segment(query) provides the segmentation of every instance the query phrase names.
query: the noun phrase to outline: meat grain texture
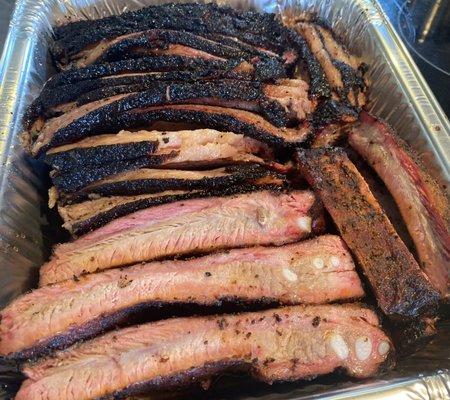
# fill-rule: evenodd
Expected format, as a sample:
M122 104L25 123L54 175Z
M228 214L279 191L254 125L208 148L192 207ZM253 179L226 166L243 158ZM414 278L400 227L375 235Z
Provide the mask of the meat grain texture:
M385 124L366 113L361 114L361 124L354 127L349 134L349 143L362 155L381 178L394 198L397 204L415 245L420 260L420 264L435 288L440 291L442 297L448 296L450 281L450 210L449 201L444 190L437 183L424 168L417 155Z
M104 397L139 394L153 388L162 388L170 386L171 381L190 383L230 368L247 367L256 378L266 382L287 381L329 373L341 366L349 375L361 378L373 375L385 363L392 348L391 342L379 327L379 322L374 312L358 305L326 305L322 306L297 306L243 314L173 319L119 330L77 345L52 357L25 368L24 372L27 377L15 399L80 400Z
M183 254L205 252L220 249L253 245L272 244L279 245L296 241L323 230L324 224L321 207L312 191L295 191L288 193L280 193L269 191L251 193L221 198L217 197L178 202L145 209L113 221L99 229L85 235L73 242L57 246L50 261L40 269L40 284L45 285L84 274L144 261Z
M304 242L278 247L256 247L245 249L237 249L189 260L154 262L83 276L40 288L15 300L1 313L0 336L0 353L11 358L27 359L46 352L50 349L64 347L113 326L116 320L142 307L178 303L189 303L201 305L220 304L222 300L251 303L314 304L357 299L362 297L364 293L349 252L341 239L337 236L325 235Z

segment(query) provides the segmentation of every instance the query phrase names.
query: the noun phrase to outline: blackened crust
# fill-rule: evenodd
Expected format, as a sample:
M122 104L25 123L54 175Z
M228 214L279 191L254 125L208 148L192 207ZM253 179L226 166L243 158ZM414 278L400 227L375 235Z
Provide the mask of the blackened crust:
M136 75L114 76L90 79L65 85L50 88L46 86L43 90L40 95L30 106L27 110L25 118L25 122L28 127L40 116L46 118L50 118L59 114L54 107L68 103L74 102L74 107L98 100L116 95L144 91L150 89L156 82L167 81L174 81L191 82L206 79L214 79L226 77L230 77L239 78L230 71L212 71L209 69L199 69L196 71L176 71L160 72L142 75L143 74ZM248 79L248 77L242 76L241 79Z
M117 122L118 126L132 127L154 122L155 121L180 122L195 124L222 131L229 131L250 137L278 148L287 148L294 147L304 142L308 137L299 135L298 140L292 142L284 139L282 127L279 131L274 125L270 131L256 125L238 116L228 113L226 108L220 109L218 107L216 112L202 111L179 107L174 109L167 105L166 107L152 109L134 112L132 111L121 115Z
M69 196L65 196L63 204L72 204L87 199L89 194L95 194L103 196L126 195L137 195L141 194L162 192L170 190L190 190L207 189L211 190L251 181L264 177L274 177L284 182L285 176L268 169L266 167L255 164L243 164L241 165L234 165L225 167L225 172L229 175L214 177L205 177L198 180L174 178L156 178L146 179L124 180L112 182L104 182L100 181L79 191Z
M364 91L366 86L362 76L362 71L353 69L352 67L343 61L338 59L334 59L332 55L329 51L325 43L325 40L320 30L316 28L316 32L322 43L322 49L326 52L328 56L335 68L339 71L342 81L343 87L338 94L344 103L348 100L346 100L350 92L354 93L356 99L358 93ZM318 24L328 31L329 31L334 40L345 49L345 48L336 37L333 31L322 22Z
M51 178L54 185L60 192L71 193L80 190L89 184L100 180L108 176L117 174L123 172L136 170L142 168L149 168L157 166L169 159L177 154L175 153L164 155L152 155L129 160L124 160L113 162L100 166L94 166L90 164L84 165L79 165L74 169L62 174L56 174Z
M298 151L299 168L313 188L318 194L332 217L348 247L354 254L363 272L367 277L376 296L378 304L391 321L410 321L423 316L432 316L436 314L439 296L430 283L398 235L379 204L369 190L362 177L341 148L320 148Z
M191 386L202 382L221 373L229 372L236 372L241 371L246 372L250 369L251 364L242 360L225 360L211 363L207 363L200 367L193 367L183 372L167 376L162 376L148 381L133 384L124 389L96 399L97 400L119 400L128 398L134 396L157 391L175 389Z
M251 60L251 70L238 70L242 60L238 59L223 61L199 59L176 56L154 56L155 59L167 57L159 62L147 62L147 58L123 60L111 63L96 64L80 69L67 71L56 75L47 82L40 95L27 109L24 119L25 126L29 128L38 117L50 118L59 114L52 108L67 103L74 102L79 105L118 94L142 91L151 88L154 83L163 81L182 82L192 82L200 80L206 80L223 79L273 81L277 79L286 77L286 70L282 62L273 58L262 57ZM121 73L138 73L156 71L151 74L126 75L121 77Z
M355 99L359 98L357 93L365 91L366 87L362 74L360 70L355 70L349 65L344 62L334 59L332 62L335 67L339 70L344 88L341 94L340 92L339 94L342 99L348 98L349 93L353 92L355 95ZM355 106L359 106L357 103Z
M303 62L309 74L310 82L310 96L317 98L327 98L331 97L331 88L326 78L324 71L319 62L313 54L304 38L297 32L290 30L289 33L289 38L299 51Z
M132 202L123 204L115 207L105 212L102 212L90 218L73 224L70 230L74 235L79 236L105 225L109 222L115 219L146 208L169 203L203 197L226 196L230 195L247 193L262 190L282 191L284 188L277 185L250 185L240 184L229 186L220 186L217 184L212 188L207 190L203 190L195 192L189 192L185 194L156 197L146 199L142 199ZM322 227L319 219L318 228ZM320 218L317 214L311 217Z
M44 161L54 169L61 172L67 172L88 165L95 168L95 166L103 166L107 163L113 163L121 161L144 157L148 156L155 152L158 146L158 141L142 141L138 142L134 142L111 145L103 145L85 148L77 148L67 151L47 154Z
M133 49L137 47L141 49L167 49L170 44L178 44L210 54L221 58L230 59L248 59L257 56L265 56L265 54L256 48L248 47L245 50L241 48L220 43L186 31L166 30L157 30L143 31L130 38L124 38L111 46L100 57L97 61L104 62L114 61L129 57Z
M215 112L203 111L180 107L167 106L133 110L125 112L120 112L115 104L110 104L97 111L90 113L56 132L48 144L43 146L39 151L38 155L50 148L75 141L94 134L106 133L115 130L137 128L159 121L170 122L182 122L199 125L218 130L229 131L248 136L279 148L291 147L300 144L307 139L301 135L297 141L291 142L284 140L282 131L273 126L273 132L268 131L227 112L226 107ZM273 133L278 131L277 136Z
M152 6L135 11L93 21L80 21L56 28L54 33L56 40L52 48L53 55L61 61L66 57L74 55L86 47L102 40L126 34L152 29L170 29L183 30L199 34L216 33L228 36L234 36L247 43L281 52L288 47L285 39L281 34L283 26L273 14L264 14L253 12L237 11L229 7L219 7L213 4L192 4L171 4Z
M48 80L44 89L55 89L56 87L65 86L78 83L86 80L90 81L105 77L111 77L126 73L158 72L163 73L180 73L205 74L209 76L228 77L228 74L233 74L233 70L242 63L242 59L220 60L210 60L199 58L169 55L156 56L122 60L110 63L96 64L74 70L65 71L55 75ZM279 78L286 77L286 70L282 63L272 58L264 58L251 59L251 63L257 71L247 70L240 73L243 74L248 74L249 78L258 78L260 75L273 80Z
M283 105L266 97L261 84L257 82L245 82L230 80L193 83L172 83L154 82L148 87L135 87L139 93L132 94L114 102L100 107L84 115L60 130L55 132L52 142L58 137L67 136L74 131L74 127L84 127L89 133L96 128L106 128L101 125L108 122L123 111L168 104L185 103L191 100L207 104L212 102L218 105L225 105L229 101L237 101L246 104L248 109L257 111L277 126L285 126L289 118ZM81 132L77 132L76 137L71 139L80 138ZM126 93L131 88L124 88ZM122 91L120 85L117 90ZM141 92L140 89L148 89Z
M228 60L224 61L216 60L209 60L198 58L170 55L162 55L158 56L146 57L122 60L114 62L91 65L83 68L61 72L51 77L47 82L45 86L46 89L53 89L60 86L64 86L81 82L87 80L92 80L104 77L114 76L126 73L159 72L170 72L174 73L182 71L196 73L206 71L212 73L216 71L223 72L231 70L240 64L242 60Z
M340 121L356 121L358 117L358 113L356 109L350 105L349 105L344 102L338 102L334 100L329 99L319 103L319 104L314 112L312 118L314 128L321 128L333 123L337 123Z

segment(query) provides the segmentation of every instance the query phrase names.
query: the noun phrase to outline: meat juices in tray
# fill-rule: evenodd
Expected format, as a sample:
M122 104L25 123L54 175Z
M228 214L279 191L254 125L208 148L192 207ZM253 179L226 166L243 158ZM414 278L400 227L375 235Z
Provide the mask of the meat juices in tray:
M77 399L120 398L202 382L225 371L244 371L265 383L309 379L341 369L354 378L369 377L395 365L395 351L422 344L435 333L439 303L447 295L450 248L448 199L411 149L384 122L363 110L368 84L363 76L368 67L352 56L326 22L308 13L285 23L275 14L240 11L211 4L164 4L101 19L72 22L55 28L50 54L59 71L48 80L25 114L23 141L28 154L50 166L49 207L56 208L73 239L56 245L49 260L41 267L39 287L16 298L0 312L0 355L19 364L25 377L16 399ZM408 249L359 169L363 159L377 173L397 204L416 251ZM194 306L198 317L188 306L175 318L165 319L164 309L175 305ZM233 314L223 303L233 303ZM356 153L361 162L351 162Z

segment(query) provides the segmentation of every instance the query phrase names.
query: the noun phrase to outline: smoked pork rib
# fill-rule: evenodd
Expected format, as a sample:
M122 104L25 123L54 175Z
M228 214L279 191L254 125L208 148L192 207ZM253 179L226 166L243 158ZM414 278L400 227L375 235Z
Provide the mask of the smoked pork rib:
M70 231L73 235L79 236L98 228L115 219L149 207L190 199L229 195L267 189L274 189L279 190L286 185L285 180L269 171L256 169L252 171L246 168L223 174L217 171L180 171L170 170L170 172L179 172L196 174L203 177L190 180L184 178L162 179L156 184L177 187L181 189L170 190L154 193L155 187L151 187L148 193L133 195L118 195L103 197L92 195L87 200L70 204L58 204L58 211L64 222L63 227ZM151 183L153 179L143 182L118 182L127 188L145 189ZM217 176L207 176L204 172L215 172ZM74 201L77 197L69 197L70 200L62 198L66 201ZM111 189L118 186L109 185Z
M385 124L366 113L361 113L361 123L351 128L349 134L349 141L352 147L372 166L383 181L395 200L397 204L417 250L421 266L436 289L438 289L443 297L447 295L449 287L450 255L450 212L448 199L443 191L430 175L423 168L417 156L413 155L412 150Z
M300 170L323 202L338 228L342 236L359 263L375 294L378 304L385 314L394 319L404 320L435 313L439 296L405 245L401 240L360 174L342 149L325 148L298 151L298 157Z
M230 367L246 368L258 379L266 382L289 381L308 378L332 372L341 366L349 375L360 378L374 375L388 360L392 351L392 344L380 328L378 319L373 311L356 304L343 305L295 306L243 314L172 319L118 330L57 353L54 357L25 368L24 373L28 378L22 385L15 400L84 400L109 397L121 398L167 387L171 384L192 383L223 371Z
M184 254L206 252L217 249L255 245L284 244L304 238L323 229L323 216L321 207L311 191L294 191L286 193L279 193L271 191L262 191L227 197L215 197L189 200L148 208L115 220L102 227L70 243L58 245L50 261L41 268L41 285L52 283L83 274L144 261Z
M259 247L240 249L185 261L166 261L143 264L82 276L75 281L71 279L37 289L18 298L1 312L0 337L0 354L16 359L25 359L38 356L57 348L67 347L78 340L93 336L111 327L137 309L147 306L175 303L190 303L202 305L220 304L224 300L243 302L294 304L304 303L313 304L360 298L364 293L349 252L341 239L337 236L325 235L301 243L277 247Z

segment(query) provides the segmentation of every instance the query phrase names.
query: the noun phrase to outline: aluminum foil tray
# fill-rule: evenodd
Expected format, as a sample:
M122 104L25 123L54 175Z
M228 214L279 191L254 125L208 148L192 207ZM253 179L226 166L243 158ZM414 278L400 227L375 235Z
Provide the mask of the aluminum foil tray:
M62 238L58 225L50 223L46 205L47 171L42 165L26 156L20 146L21 119L24 109L38 93L44 81L54 72L48 58L47 43L53 25L75 20L98 18L142 7L156 2L149 0L18 0L0 64L0 307L36 284L38 268L49 255L51 245ZM251 8L268 12L279 12L286 17L301 11L311 11L328 20L350 49L370 66L368 77L371 83L369 110L386 120L422 155L431 172L442 183L449 182L450 124L403 44L375 0L231 0L219 2L243 9ZM241 377L222 377L208 392L195 394L192 398L213 400L238 399L280 400L295 399L426 399L433 400L450 399L450 353L449 312L445 309L436 339L418 353L400 359L395 369L370 380L353 381L335 374L313 381L269 386ZM21 378L10 365L0 365L0 399L12 398Z

